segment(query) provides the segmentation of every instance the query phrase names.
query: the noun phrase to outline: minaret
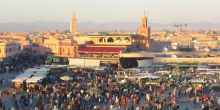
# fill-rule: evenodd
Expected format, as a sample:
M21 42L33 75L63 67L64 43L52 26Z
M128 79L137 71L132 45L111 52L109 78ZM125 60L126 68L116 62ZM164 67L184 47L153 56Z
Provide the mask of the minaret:
M143 17L142 15L141 21L141 25L140 23L138 30L138 34L144 36L145 38L145 43L144 44L146 49L150 48L149 47L149 33L150 35L149 31L150 33L150 28L148 28L148 24L146 14L145 16L145 12Z
M74 12L70 21L70 32L74 34L77 34L77 19L75 15L75 14Z
M148 35L148 27L147 18L145 14L143 17L142 15L141 24L139 26L138 30L138 34L142 35L147 37Z

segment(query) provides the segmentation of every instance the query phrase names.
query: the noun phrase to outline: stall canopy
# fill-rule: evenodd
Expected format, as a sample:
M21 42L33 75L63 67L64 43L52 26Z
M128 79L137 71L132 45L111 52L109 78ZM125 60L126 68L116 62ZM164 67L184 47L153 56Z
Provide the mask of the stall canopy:
M7 64L9 64L13 62L13 59L11 58L2 58L1 60L0 58L0 62Z
M67 59L69 60L69 65L71 65L83 67L99 67L100 65L101 60L97 59L82 59L72 58Z
M153 62L151 66L156 67L164 67L165 65L165 63L161 62Z
M181 67L190 67L188 66L192 67L195 67L199 64L195 63L186 63L182 62L184 63L178 63L178 66Z
M79 49L79 53L119 53L124 49L121 47L82 47Z

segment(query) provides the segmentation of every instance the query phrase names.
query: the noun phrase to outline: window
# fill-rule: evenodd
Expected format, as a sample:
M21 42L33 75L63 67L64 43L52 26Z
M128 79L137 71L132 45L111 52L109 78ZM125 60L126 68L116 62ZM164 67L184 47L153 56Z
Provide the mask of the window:
M99 42L103 42L103 38L101 38L100 37Z
M68 56L70 56L70 49L68 49Z
M123 40L119 37L118 36L115 40L115 42L121 42Z
M114 39L110 37L110 38L107 39L107 42L114 42Z
M60 48L60 53L62 53L62 48Z

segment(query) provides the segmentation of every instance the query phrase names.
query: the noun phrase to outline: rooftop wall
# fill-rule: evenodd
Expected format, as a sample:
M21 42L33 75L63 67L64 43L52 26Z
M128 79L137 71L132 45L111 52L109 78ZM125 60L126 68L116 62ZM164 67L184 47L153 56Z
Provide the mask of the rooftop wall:
M220 63L220 57L210 57L208 58L154 58L153 62L157 62L172 63Z

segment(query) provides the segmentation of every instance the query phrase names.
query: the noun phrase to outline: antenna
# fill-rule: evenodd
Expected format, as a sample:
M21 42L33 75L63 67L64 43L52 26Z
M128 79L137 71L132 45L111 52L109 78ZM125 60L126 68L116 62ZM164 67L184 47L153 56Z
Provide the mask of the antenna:
M148 9L145 14L145 10L144 13L145 17L147 13L147 16L149 14L148 11Z

